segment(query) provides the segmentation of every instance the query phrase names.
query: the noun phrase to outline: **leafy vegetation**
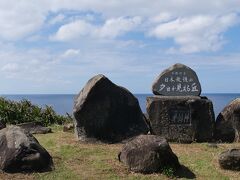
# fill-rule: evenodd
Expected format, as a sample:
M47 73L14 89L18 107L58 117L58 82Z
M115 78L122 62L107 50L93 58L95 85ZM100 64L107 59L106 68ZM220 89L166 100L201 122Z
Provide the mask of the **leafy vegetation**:
M69 115L67 116L58 115L53 109L51 106L47 106L47 105L43 108L36 105L34 105L28 100L22 100L19 102L8 100L2 97L0 97L0 121L6 124L16 124L28 122L41 122L43 125L48 126L52 124L62 124L67 121L71 121L72 119Z

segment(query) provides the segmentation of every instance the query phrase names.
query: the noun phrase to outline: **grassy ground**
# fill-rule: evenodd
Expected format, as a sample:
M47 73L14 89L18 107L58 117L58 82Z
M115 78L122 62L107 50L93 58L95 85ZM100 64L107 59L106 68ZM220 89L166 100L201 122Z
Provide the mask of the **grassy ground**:
M165 175L158 174L144 175L130 172L122 163L118 162L117 155L120 150L121 150L122 144L115 144L111 145L101 144L89 144L77 142L76 141L73 133L66 132L62 132L62 126L57 127L53 127L54 133L43 135L37 135L35 136L39 141L49 152L53 158L55 166L55 170L51 172L27 174L8 174L0 172L0 179L45 179L50 180L55 179L59 180L84 179L144 179L148 180L153 179L170 179ZM240 144L220 144L218 148L214 148L208 147L206 143L196 144L198 143L188 144L172 144L171 145L172 150L176 153L183 167L177 174L179 178L186 179L192 178L201 179L240 179L240 172L227 171L219 168L218 161L218 155L227 148L240 146Z

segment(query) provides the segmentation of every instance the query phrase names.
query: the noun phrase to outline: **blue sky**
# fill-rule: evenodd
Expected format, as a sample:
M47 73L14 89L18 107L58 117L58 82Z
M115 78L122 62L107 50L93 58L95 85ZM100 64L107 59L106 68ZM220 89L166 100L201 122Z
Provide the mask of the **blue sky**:
M163 70L176 63L183 63L195 70L199 77L204 93L240 93L240 87L240 37L240 1L199 0L157 0L152 2L145 0L111 0L107 1L91 0L18 0L0 0L0 85L0 94L78 93L88 80L93 76L100 73L105 75L115 83L125 87L134 93L151 93L151 85L154 80Z

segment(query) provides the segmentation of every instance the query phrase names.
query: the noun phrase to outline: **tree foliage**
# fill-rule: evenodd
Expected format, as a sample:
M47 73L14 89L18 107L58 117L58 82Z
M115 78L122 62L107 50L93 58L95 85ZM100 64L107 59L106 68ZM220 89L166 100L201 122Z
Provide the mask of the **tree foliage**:
M2 97L0 97L0 121L7 124L16 124L28 122L40 122L44 125L47 126L53 124L62 124L67 121L71 121L72 119L69 115L67 116L59 115L55 112L51 106L40 107L31 103L29 100L24 99L19 102L8 100Z

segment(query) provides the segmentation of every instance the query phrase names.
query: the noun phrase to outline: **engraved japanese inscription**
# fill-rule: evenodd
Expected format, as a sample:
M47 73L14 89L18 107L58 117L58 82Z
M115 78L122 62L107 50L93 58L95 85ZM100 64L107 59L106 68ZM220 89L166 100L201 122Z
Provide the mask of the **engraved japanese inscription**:
M199 96L201 92L201 87L198 78L196 74L193 70L186 66L181 64L175 64L175 65L164 71L155 81L152 88L153 89L153 93L157 95L178 96L186 96L188 95Z

